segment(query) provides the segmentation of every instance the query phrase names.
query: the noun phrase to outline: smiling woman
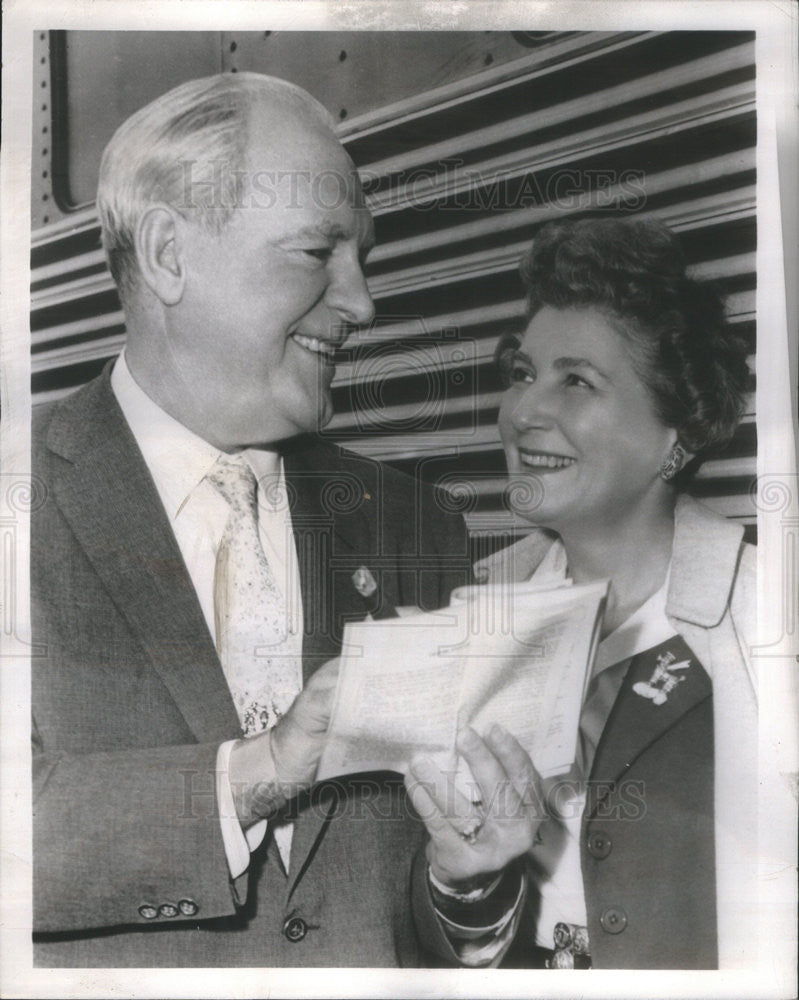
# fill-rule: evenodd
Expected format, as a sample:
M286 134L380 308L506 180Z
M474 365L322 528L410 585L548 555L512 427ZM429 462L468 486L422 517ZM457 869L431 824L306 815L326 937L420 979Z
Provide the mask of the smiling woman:
M516 337L500 343L497 354L500 370L508 387L500 412L500 430L512 480L526 487L510 491L515 511L538 526L552 528L571 540L571 547L600 537L621 561L645 547L652 555L647 587L657 589L670 556L675 498L704 460L726 445L737 427L750 379L744 342L724 321L723 307L713 288L689 279L679 244L664 225L652 220L585 220L575 223L554 223L542 229L520 267L528 293L528 324L520 343ZM636 557L637 582L621 613L647 597L640 559ZM619 580L614 598L623 597Z
M755 809L756 716L748 640L754 635L753 549L742 542L742 530L682 494L694 470L733 435L749 382L745 347L726 326L716 293L688 278L679 245L666 227L652 220L588 220L547 225L539 232L520 269L528 291L528 324L521 337L500 343L498 362L507 387L498 419L510 477L508 499L515 512L550 534L536 532L477 567L491 580L533 578L611 581L602 640L581 717L579 756L568 796L559 795L528 859L532 886L527 921L508 964L584 962L587 951L597 967L710 968L727 965L739 943L746 907L753 904L745 872L755 845L735 840L743 856L731 859L730 836L740 830L739 816ZM627 807L631 781L643 807L633 815ZM568 955L565 940L581 943Z
M544 305L530 321L519 351L514 353L510 371L511 386L502 403L500 427L512 479L532 474L541 478L534 491L515 490L517 512L543 526L579 532L611 531L622 521L625 535L632 530L632 520L641 521L641 530L649 531L655 511L668 506L671 492L659 475L659 468L676 442L676 432L659 421L646 388L635 372L626 344L603 313L592 307L557 309ZM518 497L534 497L532 509L525 509Z

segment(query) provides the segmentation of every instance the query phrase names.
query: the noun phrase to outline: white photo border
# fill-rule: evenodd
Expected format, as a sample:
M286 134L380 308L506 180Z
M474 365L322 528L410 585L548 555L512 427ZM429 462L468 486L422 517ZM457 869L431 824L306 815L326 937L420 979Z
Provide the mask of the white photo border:
M472 2L393 0L229 0L56 0L11 0L4 4L2 216L2 339L0 345L2 405L0 529L11 527L4 537L6 599L0 677L1 780L0 867L0 995L11 997L433 997L724 997L782 998L796 995L796 805L799 546L799 482L796 465L797 363L797 21L799 9L791 0L685 0L597 2L593 0L501 0ZM554 972L473 970L125 969L42 969L31 966L31 802L28 746L30 664L22 653L28 610L28 543L25 513L9 514L8 496L30 486L30 176L33 39L35 30L258 30L266 23L279 30L509 30L728 29L756 31L758 110L757 380L760 661L763 666L761 725L761 910L759 915L760 963L741 972Z

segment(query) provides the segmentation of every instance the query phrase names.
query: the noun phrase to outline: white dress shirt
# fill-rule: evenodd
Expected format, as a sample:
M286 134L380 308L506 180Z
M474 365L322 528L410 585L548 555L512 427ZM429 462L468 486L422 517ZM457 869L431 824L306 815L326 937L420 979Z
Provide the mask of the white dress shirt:
M154 482L186 566L212 639L215 643L214 580L217 552L230 510L228 503L205 478L219 457L221 451L194 434L153 402L133 379L123 352L112 369L111 386ZM285 599L289 625L286 651L301 657L303 626L299 573L286 494L282 460L276 451L249 449L243 452L258 481L259 532L264 551ZM234 740L221 745L217 758L217 795L221 828L231 876L236 878L248 868L250 852L263 840L267 825L265 819L243 831L239 824L228 779L229 756ZM288 868L288 841L285 837L279 844L284 865Z

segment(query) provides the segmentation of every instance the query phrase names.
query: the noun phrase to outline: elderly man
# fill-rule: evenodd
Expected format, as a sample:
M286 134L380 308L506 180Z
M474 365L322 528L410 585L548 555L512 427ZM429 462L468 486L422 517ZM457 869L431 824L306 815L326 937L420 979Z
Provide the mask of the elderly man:
M369 322L374 311L361 268L373 235L356 174L320 104L291 84L252 74L192 80L145 107L121 126L104 154L97 195L104 245L126 314L126 351L98 379L43 414L35 432L34 471L47 485L47 501L32 522L32 610L35 641L45 649L33 662L36 962L53 966L418 965L420 936L448 958L479 964L496 959L509 938L523 889L512 866L496 875L527 844L519 817L486 825L486 846L474 850L472 831L448 824L442 796L416 790L432 833L429 873L420 854L411 907L412 861L425 836L395 775L312 785L330 711L337 656L344 622L400 605L440 606L469 573L462 524L439 507L434 494L391 470L331 447L311 435L330 419L333 354L352 326ZM501 735L464 743L475 774L501 781L519 764L517 750ZM357 573L378 586L366 600L352 582Z

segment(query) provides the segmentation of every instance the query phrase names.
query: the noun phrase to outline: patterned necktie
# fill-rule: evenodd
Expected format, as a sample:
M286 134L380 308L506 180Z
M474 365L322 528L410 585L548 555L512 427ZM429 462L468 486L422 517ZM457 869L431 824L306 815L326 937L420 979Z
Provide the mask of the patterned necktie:
M257 484L254 474L244 458L221 455L207 477L231 507L217 555L214 590L217 649L245 737L270 729L288 710L302 687L302 660L287 643L288 635L286 602L263 550L258 528ZM289 870L293 826L290 821L273 820L269 823L285 872Z
M288 637L286 603L262 547L258 527L257 486L254 474L244 458L222 455L207 477L229 504L230 511L217 555L214 590L217 648L245 737L272 727L289 708L302 687L301 662L286 644Z

